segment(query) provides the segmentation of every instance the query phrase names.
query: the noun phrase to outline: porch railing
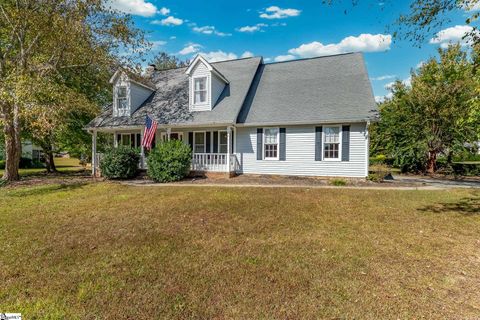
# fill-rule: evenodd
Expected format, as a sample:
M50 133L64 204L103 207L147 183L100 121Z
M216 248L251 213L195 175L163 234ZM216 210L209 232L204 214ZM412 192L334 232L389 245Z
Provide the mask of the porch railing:
M193 154L192 161L192 170L195 171L225 172L234 172L238 171L240 166L237 158L235 154L230 154L230 163L228 163L228 158L226 153L197 153ZM98 170L101 161L103 157L103 153L95 153L95 159L96 169ZM145 159L140 159L139 168L146 168L146 156Z
M195 171L225 172L231 172L236 170L238 161L236 160L236 156L233 154L230 155L230 163L228 163L228 157L226 153L194 153L192 161L192 170Z

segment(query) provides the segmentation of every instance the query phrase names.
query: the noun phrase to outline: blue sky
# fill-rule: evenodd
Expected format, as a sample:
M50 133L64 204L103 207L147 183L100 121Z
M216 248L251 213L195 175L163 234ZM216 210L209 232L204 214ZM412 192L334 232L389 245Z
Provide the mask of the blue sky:
M408 1L387 0L383 1L362 1L356 6L350 6L351 1L338 1L339 5L326 6L320 1L252 0L236 1L138 0L111 0L111 5L118 10L132 14L137 27L144 30L154 46L147 57L159 51L165 51L184 59L190 59L199 52L212 61L226 60L254 55L263 56L266 62L271 62L356 51L363 51L375 95L379 99L389 93L386 86L396 79L408 81L411 68L415 68L422 62L435 55L438 48L452 42L462 42L462 36L471 28L465 25L466 11L459 10L450 16L451 21L437 34L428 38L420 48L413 46L409 41L395 41L391 36L395 29L392 24L400 13L408 13Z

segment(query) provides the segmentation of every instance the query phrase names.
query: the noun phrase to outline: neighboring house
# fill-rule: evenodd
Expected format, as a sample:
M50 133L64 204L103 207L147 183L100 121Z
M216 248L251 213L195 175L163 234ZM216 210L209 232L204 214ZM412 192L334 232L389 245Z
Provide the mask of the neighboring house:
M119 69L111 79L115 99L112 105L88 125L88 129L93 135L93 150L96 151L96 132L113 133L115 145L140 146L146 114L159 123L156 139L157 144L169 139L178 139L190 145L193 151L192 171L200 171L245 174L265 174L311 176L367 177L368 173L369 146L368 125L375 115L376 106L362 54L352 53L325 57L266 64L261 57L257 57L212 63L207 62L203 57L197 56L188 67L159 71L149 67L147 80ZM93 167L95 173L99 158L95 153ZM141 167L145 168L144 153L143 149Z
M31 140L22 140L22 157L24 158L28 158L33 160L40 161L42 157L42 149L38 146L34 145Z

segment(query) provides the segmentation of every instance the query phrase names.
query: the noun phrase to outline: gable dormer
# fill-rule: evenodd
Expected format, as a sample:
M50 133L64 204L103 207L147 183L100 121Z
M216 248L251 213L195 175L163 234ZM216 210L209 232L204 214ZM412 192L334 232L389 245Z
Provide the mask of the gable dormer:
M189 107L190 111L211 111L215 105L225 87L230 82L204 58L202 56L198 55L191 63L185 73L189 76Z
M113 117L131 116L155 90L154 84L149 84L147 80L126 71L122 69L118 69L109 81L113 86Z

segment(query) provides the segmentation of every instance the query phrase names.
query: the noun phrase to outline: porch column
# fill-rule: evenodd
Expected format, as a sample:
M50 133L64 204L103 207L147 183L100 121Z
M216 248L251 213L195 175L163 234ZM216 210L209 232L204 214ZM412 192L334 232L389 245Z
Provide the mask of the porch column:
M92 175L95 177L97 173L97 159L96 155L97 147L97 131L95 130L93 130L92 135L92 162L91 160L92 168Z
M170 141L171 137L170 138L171 134L171 128L167 128L167 141Z
M231 152L232 154L231 145L231 132L232 130L230 126L228 127L227 128L227 158L228 172L231 172Z
M118 140L117 132L115 130L114 132L114 147L117 148L118 148L119 141Z
M143 144L144 128L142 128L141 131L141 143L140 147L141 151L141 169L144 169L145 167L145 154Z

